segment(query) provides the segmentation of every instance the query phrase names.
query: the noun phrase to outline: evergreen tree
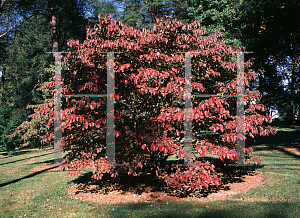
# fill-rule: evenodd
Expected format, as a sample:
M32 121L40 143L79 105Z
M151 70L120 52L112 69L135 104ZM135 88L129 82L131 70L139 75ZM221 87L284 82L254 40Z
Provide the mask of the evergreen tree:
M16 2L18 6L16 10L21 21L14 30L13 34L10 35L12 38L2 42L1 46L6 48L2 50L2 72L6 73L1 77L3 85L1 91L2 95L0 112L6 118L1 125L0 133L2 141L0 146L5 147L6 150L13 149L13 145L17 144L17 142L11 142L8 148L8 141L3 137L16 127L15 123L20 123L27 120L29 115L33 113L33 110L26 110L27 105L35 104L40 102L42 98L42 93L36 89L45 81L48 81L52 74L45 74L44 68L49 67L53 62L52 55L45 52L67 50L67 39L76 39L83 40L85 37L87 20L83 12L85 2L77 0L56 1L52 0L42 2L33 0L28 1L18 0ZM6 114L6 110L13 112Z
M9 152L13 151L16 147L20 145L21 141L21 137L22 136L18 135L12 138L6 138L6 136L12 134L23 121L23 116L26 112L25 109L22 109L11 111L11 107L8 106L4 101L1 105L0 110L0 151L4 151Z
M140 29L145 28L150 28L156 25L156 19L163 19L165 15L170 17L174 19L179 17L184 23L188 20L184 19L186 12L185 7L188 5L182 1L178 0L168 0L164 1L154 0L149 1L139 0L126 0L124 1L120 0L116 0L115 3L123 2L124 11L119 14L121 14L120 19L123 23L133 26Z
M81 41L85 38L85 29L87 22L86 15L84 14L84 10L87 6L87 2L82 0L49 0L41 2L36 0L19 0L18 3L20 11L26 11L22 15L24 19L34 16L41 15L47 18L50 25L50 30L52 41L52 51L61 51L66 49L66 44L68 39L77 39Z
M117 2L102 1L96 0L87 0L88 6L89 6L88 9L90 12L89 21L89 25L93 26L95 24L100 21L99 20L98 15L104 16L109 15L111 18L112 19L116 20L119 16L120 18L120 13L118 12L118 8L120 8L120 4Z

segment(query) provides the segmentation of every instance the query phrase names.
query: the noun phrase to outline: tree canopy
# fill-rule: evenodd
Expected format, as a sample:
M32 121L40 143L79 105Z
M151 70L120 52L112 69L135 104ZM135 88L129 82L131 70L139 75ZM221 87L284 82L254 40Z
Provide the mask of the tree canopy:
M194 135L191 144L193 153L189 159L182 141L185 133L184 124L187 115L183 104L186 97L185 88L184 56L176 51L193 52L191 89L193 94L236 94L237 65L233 59L233 53L241 50L225 44L224 39L219 32L210 36L204 35L205 31L200 27L200 23L185 24L180 21L167 19L158 21L153 28L141 31L118 21L113 21L108 17L100 17L94 28L87 28L87 38L82 44L75 40L69 40L70 51L64 59L66 68L63 78L63 89L66 96L62 109L63 150L67 153L63 160L70 164L75 174L81 172L88 164L94 167L93 177L100 180L105 172L115 177L126 173L136 175L143 170L158 176L166 169L165 182L173 186L203 189L220 181L214 173L214 165L199 159L196 153L203 157L209 154L215 154L222 160L235 160L237 156L235 144L237 140L236 129L237 125L236 100L224 96L203 98L199 97L193 98L191 117ZM105 113L110 92L105 99L84 97L80 100L69 98L68 95L81 94L106 94L107 74L106 55L101 52L117 51L124 52L116 55L115 66L116 105L115 110L116 161L122 167L100 166L108 161L106 157L98 154L103 150L109 150L105 142L107 129L108 113ZM53 108L53 97L45 99L44 104L34 105L35 111L30 122L23 123L13 135L23 132L25 143L40 139L41 144L53 142L53 126L55 118ZM245 92L245 139L261 135L276 134L276 128L266 125L272 121L270 117L258 114L265 109L264 105L250 103L255 99L261 99L258 90ZM166 159L173 155L177 158L183 158L199 166L190 165L183 167L166 166ZM249 86L251 80L259 76L250 69L251 60L245 63L245 85ZM251 157L252 148L245 148L246 160L258 163L259 159ZM54 89L54 81L44 83L43 90L48 93ZM132 113L124 113L127 109Z

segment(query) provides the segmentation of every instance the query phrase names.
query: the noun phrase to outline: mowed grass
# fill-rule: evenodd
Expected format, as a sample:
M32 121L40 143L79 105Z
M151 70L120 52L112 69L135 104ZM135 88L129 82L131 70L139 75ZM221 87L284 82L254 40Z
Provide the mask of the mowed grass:
M35 172L28 170L34 167L51 163L53 159L53 154L51 150L28 149L22 150L19 154L10 156L0 156L0 217L120 217L160 217L164 218L171 217L241 217L268 217L272 218L281 217L300 217L300 156L295 155L278 151L282 147L300 144L300 127L292 128L279 128L278 134L274 136L264 137L258 138L256 142L250 144L253 146L255 155L263 157L263 161L256 170L263 172L265 184L253 189L246 193L242 193L228 197L224 200L220 200L212 202L183 202L163 204L158 202L152 203L118 204L116 205L81 202L70 197L66 190L68 186L72 185L74 178L67 175L67 171L51 171ZM245 200L237 200L243 198Z

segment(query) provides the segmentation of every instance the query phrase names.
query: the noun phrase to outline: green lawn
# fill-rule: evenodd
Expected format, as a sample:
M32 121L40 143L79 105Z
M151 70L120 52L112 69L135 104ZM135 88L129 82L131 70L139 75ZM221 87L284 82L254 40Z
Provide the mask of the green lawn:
M295 155L278 151L277 150L285 146L292 145L300 145L300 127L292 128L280 128L278 134L274 136L258 138L256 142L252 144L256 155L263 157L264 160L256 170L264 172L264 177L265 185L252 189L247 193L243 193L231 196L226 199L212 202L185 202L164 204L164 206L159 203L149 203L121 204L115 205L81 202L70 198L65 188L73 184L74 178L67 176L67 172L55 171L33 172L28 170L36 166L47 164L54 158L51 150L25 149L17 155L7 156L0 156L0 217L119 217L159 217L163 218L170 217L240 217L268 217L272 218L281 217L300 217L300 156ZM238 199L244 197L243 201L233 199Z

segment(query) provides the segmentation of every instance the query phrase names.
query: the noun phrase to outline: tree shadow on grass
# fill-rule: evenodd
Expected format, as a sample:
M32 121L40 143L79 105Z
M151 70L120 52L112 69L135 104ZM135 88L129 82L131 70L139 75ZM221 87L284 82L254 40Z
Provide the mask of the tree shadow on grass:
M3 187L11 184L16 183L22 180L30 178L45 172L46 171L56 168L59 165L53 165L53 167L50 167L46 169L36 172L33 173L26 176L22 177L18 179L17 179L7 182L0 184L0 187Z
M7 164L14 163L21 161L30 159L43 156L49 155L49 153L47 154L43 154L35 156L32 156L30 157L17 160L4 163L0 164L0 166L3 165Z
M43 164L54 164L54 160L46 160L48 161L43 161L27 164L30 165Z
M10 157L14 157L20 155L27 154L31 152L36 152L33 150L19 150L21 151L16 151L16 152L9 154L11 153L4 152L0 152L0 159L8 158Z
M207 206L207 203L203 204L197 205L197 209L192 205L188 203L184 203L184 205L179 205L151 203L132 203L126 205L126 212L131 211L139 212L144 215L147 210L147 217L173 218L174 217L197 218L209 218L213 217L218 218L250 217L265 217L270 218L293 217L298 217L300 213L299 209L297 210L299 203L295 202L259 202L243 203L237 202L237 204L232 204L232 202L222 201L218 201L217 205L215 204ZM114 207L113 206L114 210L108 210L111 217L116 217L117 214L124 215L124 207ZM97 211L98 207L94 207L92 211ZM153 211L154 208L157 208L157 211Z
M298 158L300 158L300 128L299 126L291 125L287 123L282 123L282 122L274 126L286 129L279 129L277 133L278 134L266 136L265 137L261 136L258 137L254 140L247 140L245 141L247 146L252 147L257 151L270 150L276 150L291 156Z

